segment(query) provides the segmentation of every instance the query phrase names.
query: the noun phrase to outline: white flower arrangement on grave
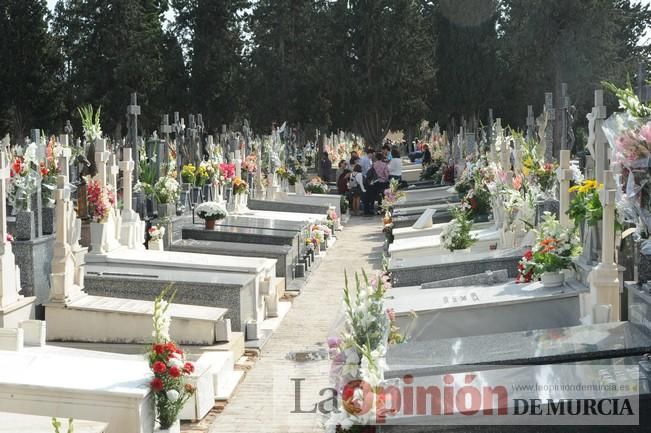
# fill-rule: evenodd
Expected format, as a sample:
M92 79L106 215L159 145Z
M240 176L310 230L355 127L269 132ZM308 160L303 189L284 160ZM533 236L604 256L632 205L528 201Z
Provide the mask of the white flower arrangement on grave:
M459 207L452 207L451 211L453 218L443 229L440 235L441 245L446 249L452 251L466 249L473 245L478 240L470 235L470 232L472 228L472 220L468 215L466 211Z
M80 115L85 138L89 142L93 142L97 139L102 138L103 132L102 132L100 120L101 106L94 112L93 106L89 104L89 105L78 107L78 111Z
M179 197L180 191L180 186L178 182L174 177L168 176L162 176L154 185L154 194L158 203L163 204L173 204L177 202Z
M205 220L212 220L212 221L224 219L228 214L227 210L220 204L216 202L212 201L200 203L195 209L199 217Z
M389 344L401 343L405 340L398 332L393 311L386 309L384 305L384 296L390 285L390 278L385 272L369 280L364 272L361 278L355 274L356 289L351 291L346 274L344 292L344 324L338 336L328 337L328 345L332 359L330 373L331 381L336 392L334 398L339 400L333 404L340 409L325 415L324 424L327 433L349 431L355 426L376 424L388 414L385 404L385 395L383 391L386 349Z

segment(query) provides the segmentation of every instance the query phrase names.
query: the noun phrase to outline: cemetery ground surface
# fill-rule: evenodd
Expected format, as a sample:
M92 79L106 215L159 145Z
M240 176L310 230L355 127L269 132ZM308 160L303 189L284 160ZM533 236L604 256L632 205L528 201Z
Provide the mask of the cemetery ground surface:
M354 273L363 270L370 274L381 269L383 235L379 228L379 218L358 218L352 217L339 234L334 248L329 249L299 296L294 298L292 308L262 351L257 357L246 356L239 362L239 367L248 371L229 403L219 404L201 423L182 423L182 431L188 433L228 433L323 432L319 415L314 413L296 413L296 384L301 385L300 411L307 411L324 398L318 396L318 391L329 386L329 362L326 358L313 361L298 361L288 359L288 355L299 352L325 350L327 337L333 335L333 331L342 313L342 293L344 285L344 271L348 271L349 281L354 285Z

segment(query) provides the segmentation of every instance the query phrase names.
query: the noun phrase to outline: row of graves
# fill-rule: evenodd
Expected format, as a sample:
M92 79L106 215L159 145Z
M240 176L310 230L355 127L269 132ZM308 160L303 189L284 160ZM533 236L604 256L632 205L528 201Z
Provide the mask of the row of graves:
M305 147L276 127L271 136L254 137L246 123L238 133L224 127L219 135L206 134L200 116L190 116L188 124L175 113L173 124L163 115L159 133L145 140L138 133L139 108L134 94L128 107L129 129L126 139L111 142L101 133L100 112L88 107L80 109L84 135L76 137L69 123L62 135L48 139L36 129L21 147L5 137L0 148L0 361L0 417L10 425L35 426L15 431L36 432L52 417L74 418L74 431L118 433L132 432L179 431L179 420L200 421L218 401L230 398L244 373L233 366L246 350L261 350L291 306L291 297L298 295L312 271L336 240L336 231L340 229L340 196L305 192L298 161ZM287 161L294 161L295 192L289 192Z
M351 287L344 291L346 318L342 332L328 341L333 354L332 379L345 410L332 412L324 418L328 431L348 431L356 424L378 424L377 431L405 432L458 431L567 431L567 424L580 431L648 431L651 388L651 277L649 273L651 180L651 109L641 102L633 90L612 88L626 110L607 116L603 90L595 90L594 107L588 117L587 152L573 153L571 108L564 102L562 110L545 108L537 121L530 106L526 134L511 130L496 119L477 146L469 144L463 131L449 142L434 134L428 139L445 162L455 167L455 185L447 184L443 174L428 185L416 180L406 189L394 181L384 194L385 270L374 278L356 278L358 296ZM593 410L580 405L607 399L610 410ZM571 388L568 384L590 385Z

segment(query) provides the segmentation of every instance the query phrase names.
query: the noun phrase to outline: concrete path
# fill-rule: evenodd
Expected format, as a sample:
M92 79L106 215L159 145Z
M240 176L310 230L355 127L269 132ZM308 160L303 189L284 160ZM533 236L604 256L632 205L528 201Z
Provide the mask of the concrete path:
M342 291L344 286L344 270L348 270L349 280L354 278L354 272L364 269L369 274L381 267L383 237L380 218L353 217L338 236L335 246L329 250L312 276L301 295L295 298L293 306L277 331L264 348L258 361L237 389L234 397L215 418L210 429L210 433L251 433L322 432L319 413L310 412L318 401L325 400L329 394L319 396L319 392L329 386L328 377L329 364L327 360L299 362L287 359L287 353L324 348L327 337L333 334L336 323L341 320Z

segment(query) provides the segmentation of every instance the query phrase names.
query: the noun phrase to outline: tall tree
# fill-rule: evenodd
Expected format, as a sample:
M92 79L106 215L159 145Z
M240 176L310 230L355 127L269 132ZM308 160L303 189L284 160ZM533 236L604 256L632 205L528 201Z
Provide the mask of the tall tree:
M3 59L0 71L0 110L0 134L11 132L20 142L31 128L39 128L52 131L58 128L58 120L61 110L61 100L59 96L59 88L61 69L61 63L56 51L56 47L48 30L48 19L49 15L45 0L0 0L0 27L2 34L0 41L0 59Z
M463 115L466 119L480 116L486 109L499 103L499 95L498 52L496 22L498 15L497 0L441 0L433 16L436 33L436 49L438 69L437 76L437 91L433 105L436 116L442 118L452 115L458 122Z
M561 82L567 82L573 103L578 105L581 117L591 107L593 90L605 79L622 82L637 69L638 62L644 60L648 49L638 45L639 39L651 22L651 13L648 6L629 0L502 0L503 10L499 25L502 32L501 43L509 74L510 92L504 106L512 123L522 123L527 104L542 104L543 93L550 90L559 96Z
M125 118L125 107L128 103L130 93L138 92L143 110L143 128L156 128L161 107L156 105L165 74L162 16L168 7L167 0L112 0L108 1L92 0L60 0L56 8L53 28L61 47L61 51L66 62L67 91L68 111L73 116L75 107L84 103L91 103L102 106L104 130L118 139L124 132Z
M418 2L411 0L352 0L347 2L350 26L346 34L350 35L350 50L347 54L352 86L350 90L352 99L349 103L352 109L348 112L354 120L356 129L362 134L367 144L376 146L380 144L391 127L404 123L405 119L414 120L417 114L426 112L426 96L433 72L431 53L427 46L426 27Z

